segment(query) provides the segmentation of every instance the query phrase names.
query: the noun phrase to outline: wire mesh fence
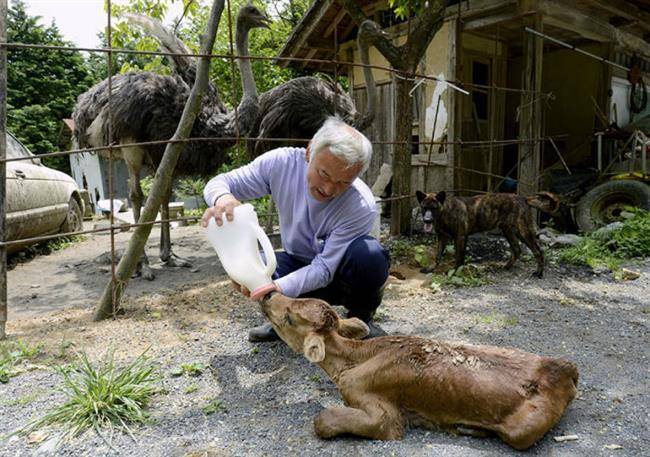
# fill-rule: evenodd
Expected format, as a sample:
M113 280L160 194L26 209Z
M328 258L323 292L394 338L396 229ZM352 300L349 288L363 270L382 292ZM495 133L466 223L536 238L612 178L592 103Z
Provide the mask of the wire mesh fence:
M406 141L370 139L373 146L389 147L407 144L417 152L414 162L418 166L424 166L427 173L430 168L443 168L465 177L462 184L458 178L452 191L475 194L497 190L504 181L512 178L512 172L527 155L519 153L522 145L529 145L527 154L548 140L543 133L537 137L527 138L516 136L505 138L503 133L497 134L492 126L487 134L481 134L480 126L487 122L483 113L476 114L476 103L472 102L474 112L469 114L470 122L469 129L461 125L454 138L433 140L433 131L429 139L412 138ZM266 56L240 56L234 49L233 30L234 22L230 2L226 1L226 18L230 52L226 54L212 54L133 50L112 47L111 1L107 0L107 48L92 48L69 46L57 46L28 43L10 43L6 41L6 2L2 2L0 29L0 84L7 85L6 54L15 49L39 49L54 53L75 51L105 54L107 69L107 110L109 119L113 119L115 108L113 104L114 91L112 86L114 55L127 54L142 56L182 56L192 58L225 59L230 62L231 98L235 101L237 94L237 75L235 65L237 59L312 63L334 65L335 80L339 78L338 68L367 68L389 72L399 78L410 78L416 87L430 83L445 83L455 92L454 97L472 97L473 92L487 94L490 103L494 103L497 93L517 97L514 103L518 110L529 104L542 107L551 94L494 84L490 77L487 84L466 81L461 77L450 80L431 75L414 73L406 75L389 66L368 64L345 60ZM6 203L6 192L0 192L0 231L3 235L0 241L0 333L4 336L7 301L7 248L20 244L40 242L71 235L83 235L106 232L110 233L111 280L116 288L126 285L116 277L115 232L145 225L157 225L178 222L197 221L199 217L167 217L154 221L136 221L130 224L116 224L114 207L115 187L114 164L117 152L131 148L161 147L169 144L220 143L240 145L246 142L257 142L305 144L311 138L284 138L241 135L238 107L234 104L236 135L221 137L196 137L136 142L118 142L111 129L113 122L108 122L106 145L63 150L39 155L40 158L72 156L78 154L104 153L108 155L108 175L109 225L105 227L5 241ZM0 181L5 184L7 163L31 159L28 157L5 157L6 95L0 103ZM517 148L514 168L505 173L494 172L494 163L484 163L487 156L508 147ZM436 161L436 154L447 148L455 148L458 156L451 162ZM380 204L413 199L413 193L408 195L392 195L376 200ZM338 26L333 33L335 56L340 49ZM521 184L536 187L539 174L531 181L520 181ZM475 129L470 139L463 140L463 133ZM466 178L470 176L490 178L484 181ZM270 219L275 214L269 213L259 215ZM488 108L487 115L494 115L493 108ZM478 97L482 110L485 99ZM500 104L506 105L506 98L501 98ZM6 89L2 86L0 92L6 94ZM434 145L439 152L433 153ZM115 311L118 304L113 303Z

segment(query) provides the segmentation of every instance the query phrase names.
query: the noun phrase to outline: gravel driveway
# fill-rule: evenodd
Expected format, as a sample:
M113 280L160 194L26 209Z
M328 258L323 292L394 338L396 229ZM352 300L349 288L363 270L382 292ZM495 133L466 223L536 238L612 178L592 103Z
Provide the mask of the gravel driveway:
M338 392L324 372L280 343L250 344L246 339L247 328L263 321L254 304L234 294L211 255L195 254L206 249L198 228L187 227L174 233L183 237L177 251L195 260L195 271L159 271L159 278L150 284L134 278L127 295L125 316L96 324L90 322L91 308L107 277L92 260L107 246L94 239L19 266L10 273L10 321L7 329L12 339L44 344L44 350L28 371L0 385L0 435L12 431L61 401L62 395L54 390L61 380L51 366L71 360L73 350L84 350L95 360L112 344L120 361L128 361L146 349L159 366L165 393L156 396L150 408L153 424L134 428L135 440L118 432L112 438L116 454L92 431L55 450L56 428L30 436L0 440L0 455L251 456L267 455L444 456L521 455L498 440L460 437L437 431L410 429L403 441L379 442L350 438L325 441L314 437L312 419L324 407L342 403ZM445 288L436 294L427 287L427 277L403 266L394 266L404 279L391 278L378 321L390 333L513 347L545 355L565 357L577 363L580 372L579 395L558 425L527 453L542 456L648 455L650 440L650 386L648 318L650 314L650 260L631 265L642 276L634 281L615 282L610 274L596 276L584 269L550 264L543 280L530 278L534 262L521 263L507 272L489 258L476 261L488 270L489 285L471 288ZM62 271L71 264L86 300L73 296L61 278L43 276L55 264ZM173 377L171 371L181 363L201 362L207 368L198 376ZM577 434L577 440L556 443L554 437ZM40 286L31 290L28 278L40 275ZM216 413L206 414L202 408L217 401ZM486 239L490 246L503 246L502 239ZM480 254L482 242L476 242L469 247ZM23 294L38 290L28 301ZM501 257L502 247L491 250Z

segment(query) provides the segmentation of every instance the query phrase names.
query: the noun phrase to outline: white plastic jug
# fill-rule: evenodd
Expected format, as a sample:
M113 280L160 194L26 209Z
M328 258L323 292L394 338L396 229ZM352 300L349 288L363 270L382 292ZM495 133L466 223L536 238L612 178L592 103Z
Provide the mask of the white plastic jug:
M233 208L233 221L228 221L224 216L222 225L218 226L214 218L210 218L206 232L207 238L215 249L222 265L231 279L249 290L253 299L259 299L275 288L271 278L276 268L276 257L270 241L259 224L256 212L251 204L244 204ZM264 264L258 248L258 240L266 258L266 264Z

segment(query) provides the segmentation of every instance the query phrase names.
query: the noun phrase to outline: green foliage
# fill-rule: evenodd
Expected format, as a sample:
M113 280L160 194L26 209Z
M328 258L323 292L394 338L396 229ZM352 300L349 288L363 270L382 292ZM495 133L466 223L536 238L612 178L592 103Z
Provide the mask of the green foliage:
M70 116L78 95L88 89L93 82L81 53L74 51L53 51L42 49L20 48L11 48L7 56L7 115L7 128L35 154L51 152L58 150L58 136L62 119ZM23 0L13 1L8 13L7 22L7 38L9 42L63 46L73 46L70 42L64 40L56 24L45 26L39 23L39 17L27 15ZM65 171L70 169L67 157L45 159L45 164Z
M43 346L42 342L32 346L19 339L14 342L7 342L0 344L0 383L7 383L11 377L18 375L22 370L24 364L33 359L41 352Z
M109 429L111 435L115 428L128 433L133 437L128 425L148 422L148 415L145 410L152 396L160 390L156 383L159 379L150 360L143 353L127 366L121 369L116 368L113 353L111 349L99 367L93 367L85 353L81 353L71 369L56 368L63 378L63 387L59 389L66 395L65 403L47 412L44 416L30 422L16 433L27 434L48 425L59 424L63 426L64 432L59 442L69 439L88 429L92 428L104 439L100 429Z
M423 267L428 267L432 260L431 255L427 246L423 245L418 245L413 248L413 255L414 259L418 266Z
M178 180L175 187L175 192L177 196L183 199L194 197L200 197L203 195L203 191L207 183L207 179L200 177L185 177Z
M203 412L207 415L214 414L214 413L223 412L227 413L227 409L221 400L214 398L206 405L201 408Z
M191 384L183 391L187 394L188 394L192 393L198 390L200 388L195 384Z
M143 193L144 198L147 198L152 187L154 178L152 175L149 175L142 178L141 177L140 183L141 189Z
M196 376L200 376L205 369L205 365L199 362L193 362L186 364L182 364L179 366L174 368L170 373L173 377L179 377L184 375L196 377Z
M494 324L502 326L515 326L518 322L518 318L515 316L506 316L502 314L496 313L491 313L493 314L482 316L476 316L476 324L485 324L490 325Z
M580 265L587 265L593 268L606 267L613 271L618 270L622 261L628 259L646 257L650 256L650 212L635 208L626 208L633 216L623 221L622 226L613 230L599 230L585 235L577 245L569 247L561 251L559 258L565 262Z
M441 290L442 286L450 285L456 287L476 287L489 284L489 280L485 276L485 272L475 265L467 264L468 265L463 265L456 269L452 269L447 272L447 274L433 274L430 286L434 292Z
M424 0L388 0L388 4L394 11L397 18L405 19L406 18L418 14L422 11L424 7L427 2Z
M82 235L73 235L71 236L66 236L53 239L46 242L48 250L52 252L65 249L77 243L84 241L86 237Z

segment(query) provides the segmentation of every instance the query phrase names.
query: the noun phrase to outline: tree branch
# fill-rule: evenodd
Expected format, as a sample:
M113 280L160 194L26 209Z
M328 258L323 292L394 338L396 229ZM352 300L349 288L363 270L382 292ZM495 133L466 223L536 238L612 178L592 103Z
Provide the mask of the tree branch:
M125 287L136 268L138 261L144 250L146 242L154 225L141 225L136 228L134 233L130 240L125 253L118 264L116 274L116 282L111 279L105 288L93 318L96 322L112 316L119 308L119 304ZM162 199L171 186L173 172L181 152L185 145L180 142L167 144L162 160L155 174L153 184L139 220L140 223L153 221L161 205ZM171 140L188 138L201 106L202 96L208 86L210 58L206 57L200 57L195 81L175 133ZM224 0L214 0L205 34L201 38L201 54L206 55L211 53L215 40L220 17L224 8Z
M371 38L373 44L395 69L404 69L405 62L400 48L393 45L389 39L381 35L376 35ZM358 26L365 20L369 19L354 0L341 0L342 5Z
M408 61L409 67L415 69L435 35L443 25L443 15L446 7L449 2L448 0L429 0L422 12L411 21L411 33L407 40L410 44L409 53L404 59Z

